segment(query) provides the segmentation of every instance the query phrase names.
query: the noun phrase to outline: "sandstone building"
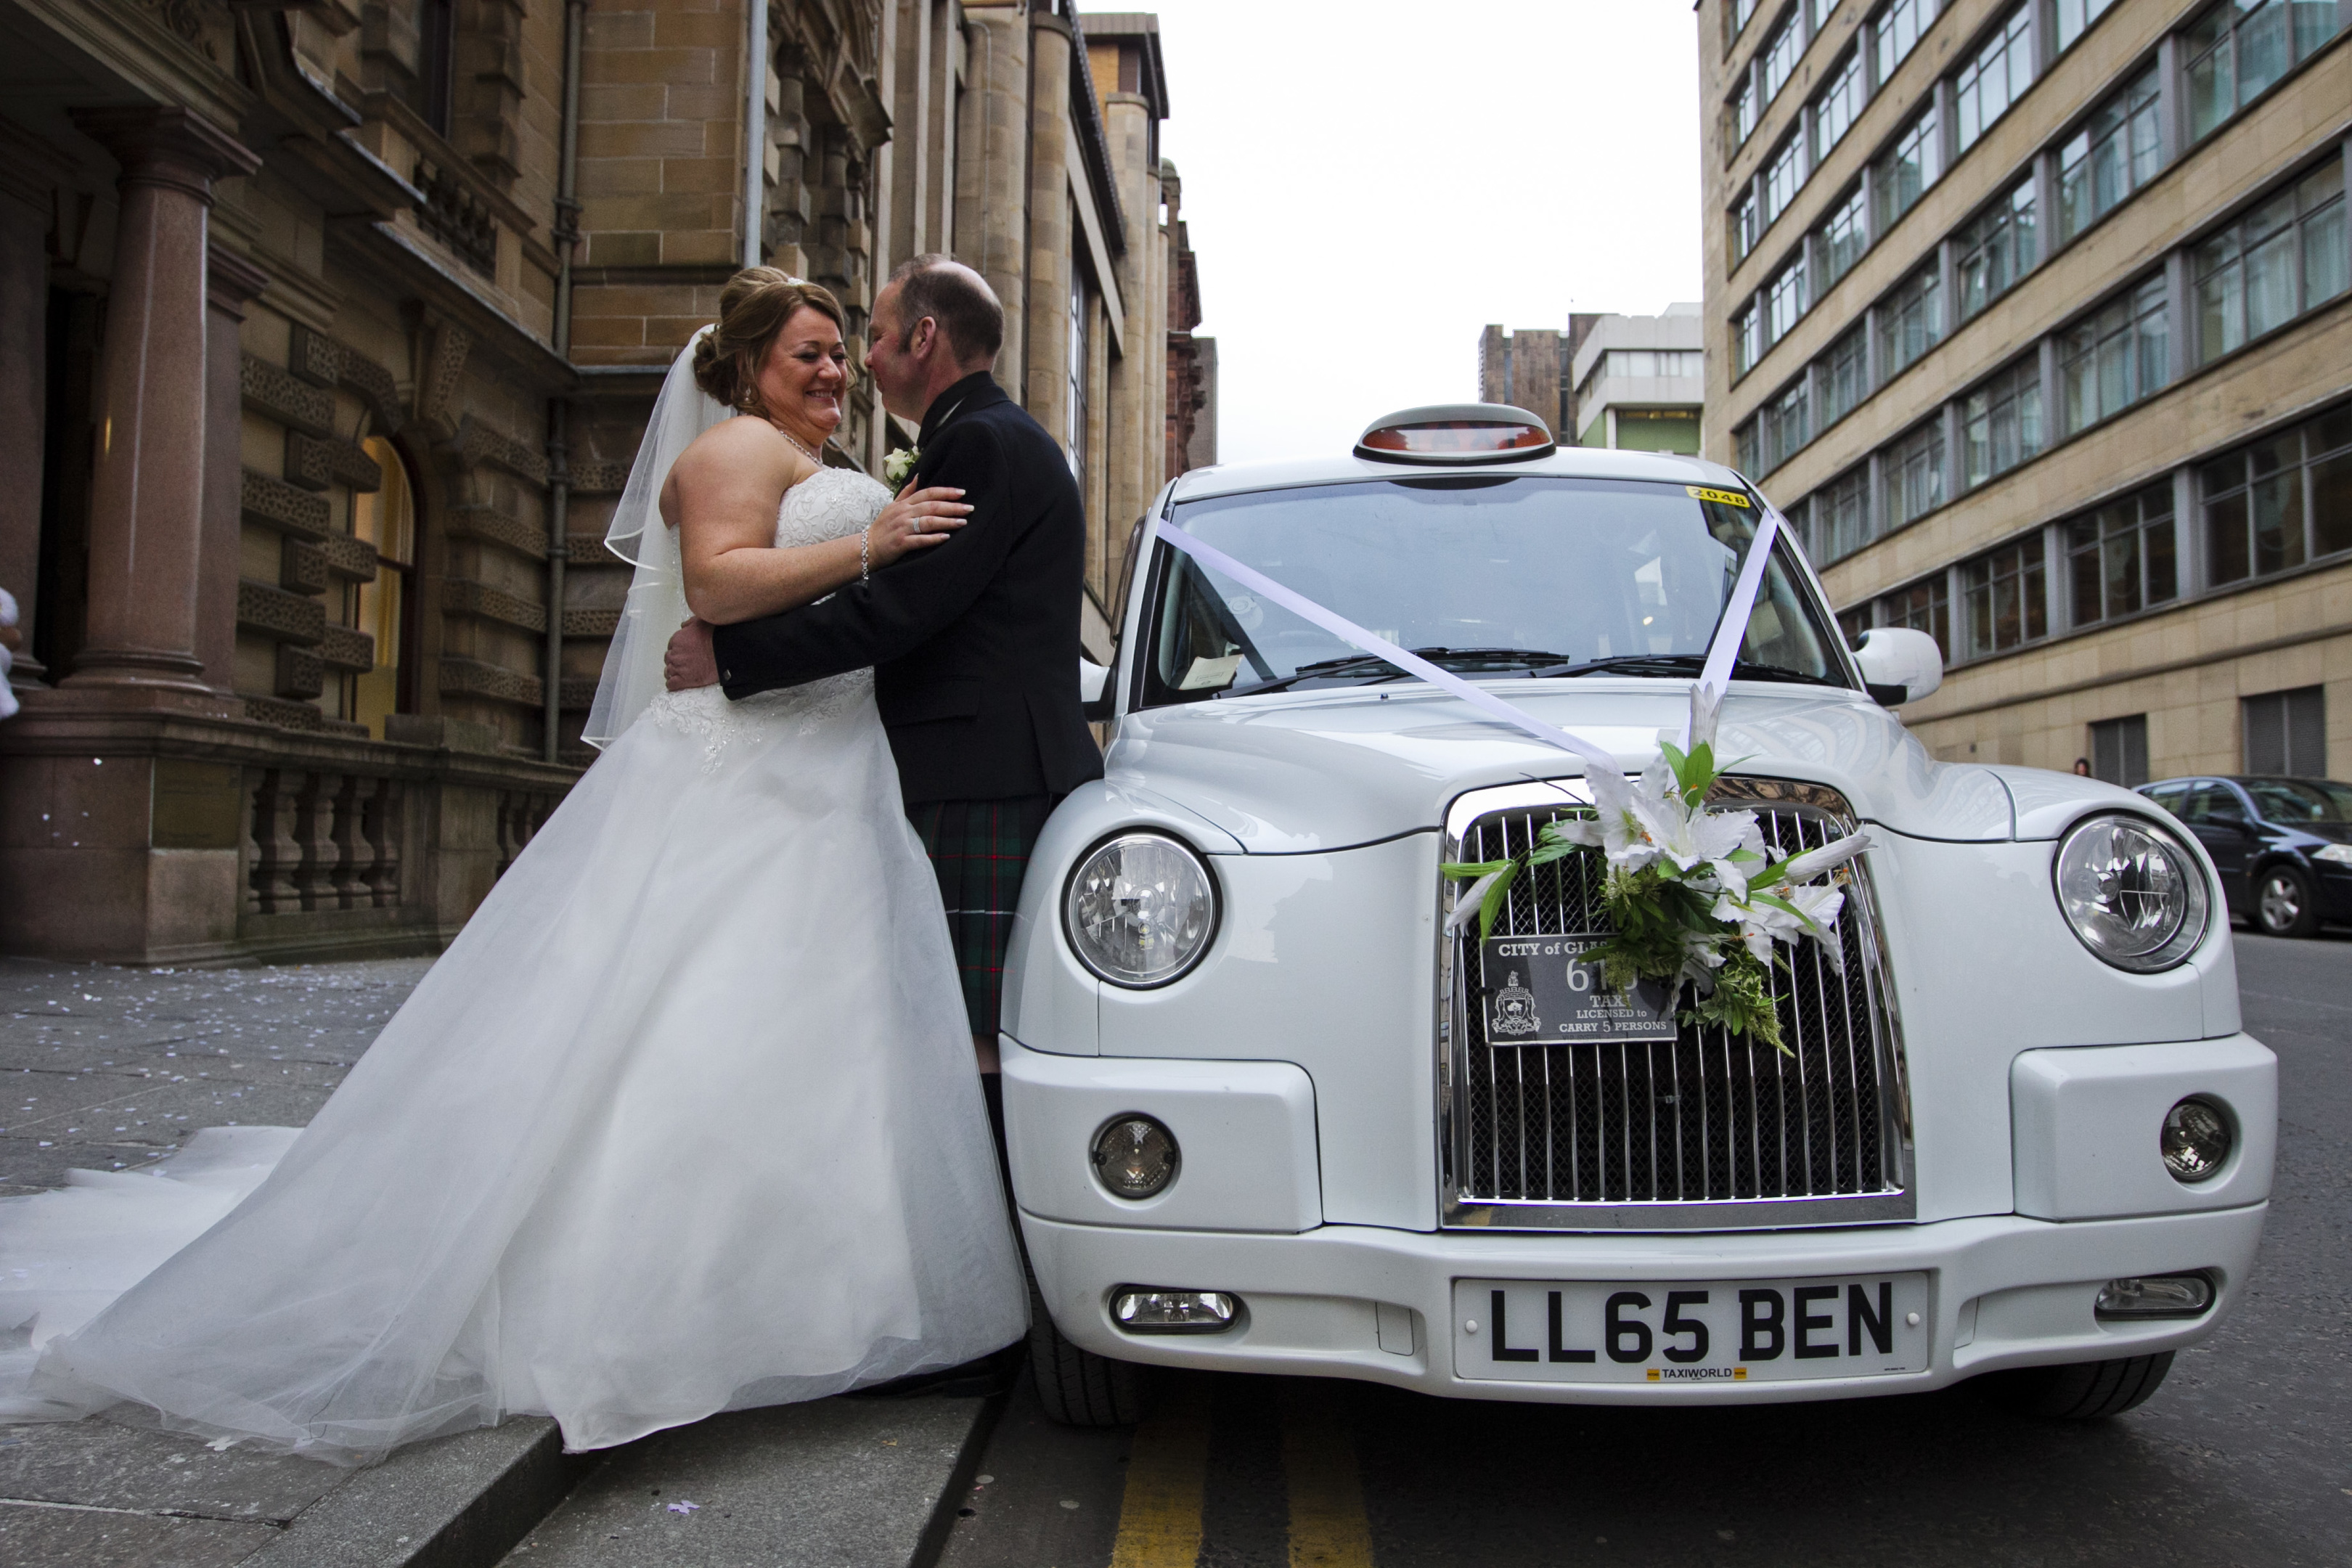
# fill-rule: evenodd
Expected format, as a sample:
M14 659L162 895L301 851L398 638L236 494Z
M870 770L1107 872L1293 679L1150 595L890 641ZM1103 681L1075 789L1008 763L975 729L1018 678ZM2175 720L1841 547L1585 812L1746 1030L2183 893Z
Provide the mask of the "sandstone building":
M1169 98L1152 16L1082 16L1060 0L0 0L11 84L0 118L0 567L30 639L15 672L25 711L0 730L0 951L142 963L434 948L452 935L591 757L577 737L627 579L601 540L660 376L738 265L762 259L827 283L850 308L853 356L877 283L905 256L950 249L987 275L1011 316L998 376L1064 443L1088 501L1088 643L1101 653L1128 536L1168 470L1179 301L1198 290L1158 141ZM861 386L828 459L867 468L908 440Z
M2345 213L2352 101L2352 10L2336 5L2174 0L1702 0L1708 456L1738 462L1800 524L1851 633L1876 624L1919 626L1944 645L1951 675L1904 718L1938 755L2067 768L2080 756L2122 783L2190 772L2338 772L2352 766L2352 280Z

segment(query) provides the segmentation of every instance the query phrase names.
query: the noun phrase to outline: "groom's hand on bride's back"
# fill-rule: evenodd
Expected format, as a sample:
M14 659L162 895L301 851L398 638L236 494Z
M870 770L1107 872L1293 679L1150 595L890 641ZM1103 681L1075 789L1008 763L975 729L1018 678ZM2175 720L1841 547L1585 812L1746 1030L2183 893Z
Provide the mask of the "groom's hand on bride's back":
M710 624L698 617L688 619L668 642L665 658L665 675L667 690L677 691L715 685L720 681L713 648Z

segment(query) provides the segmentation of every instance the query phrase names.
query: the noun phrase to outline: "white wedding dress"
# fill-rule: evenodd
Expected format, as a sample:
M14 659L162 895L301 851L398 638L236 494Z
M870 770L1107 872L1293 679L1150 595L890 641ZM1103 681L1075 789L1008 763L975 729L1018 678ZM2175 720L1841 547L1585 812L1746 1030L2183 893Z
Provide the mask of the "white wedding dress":
M866 670L731 704L716 688L656 697L573 789L321 1110L244 1200L174 1253L154 1227L201 1229L278 1149L249 1134L229 1150L207 1210L201 1184L127 1174L0 1204L0 1272L47 1287L58 1318L78 1321L160 1249L171 1256L79 1328L37 1344L38 1363L0 1415L100 1410L347 1463L377 1459L394 1446L532 1412L553 1415L572 1449L604 1447L732 1408L806 1399L970 1361L1020 1337L1027 1309L937 884L904 809ZM785 494L776 542L800 545L858 531L888 498L864 475L825 468ZM74 1203L130 1209L99 1230L73 1218Z

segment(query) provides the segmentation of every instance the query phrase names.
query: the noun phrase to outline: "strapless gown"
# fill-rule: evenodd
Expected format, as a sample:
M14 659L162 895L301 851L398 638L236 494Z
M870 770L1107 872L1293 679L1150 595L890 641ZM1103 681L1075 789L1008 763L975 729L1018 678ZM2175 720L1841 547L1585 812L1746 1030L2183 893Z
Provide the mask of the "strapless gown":
M716 689L663 696L588 771L317 1116L244 1199L74 1331L48 1338L5 1415L97 1411L345 1463L369 1462L398 1445L534 1412L553 1415L572 1449L604 1447L731 1408L807 1399L972 1360L1020 1337L1027 1309L935 878L908 822L867 670L732 704ZM54 1256L67 1190L0 1204L0 1261L114 1288L125 1266L86 1229L81 1258ZM865 526L888 497L863 475L827 469L789 490L779 513L780 545L845 536ZM278 1149L248 1135L219 1163L268 1163ZM184 1191L160 1193L156 1224L204 1208ZM109 1174L110 1197L165 1187L173 1182Z

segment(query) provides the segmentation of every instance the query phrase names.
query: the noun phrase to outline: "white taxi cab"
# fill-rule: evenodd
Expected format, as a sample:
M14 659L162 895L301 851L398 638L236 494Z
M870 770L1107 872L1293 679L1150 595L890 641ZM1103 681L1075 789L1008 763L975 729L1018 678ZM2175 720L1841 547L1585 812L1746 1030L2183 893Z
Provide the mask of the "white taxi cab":
M1528 731L1572 730L1638 773L1675 730L1769 507L1738 473L1692 458L1556 447L1534 415L1475 404L1406 411L1376 422L1347 457L1191 472L1170 485L1139 531L1116 669L1097 673L1108 775L1062 803L1036 845L1008 959L1002 1045L1013 1188L1039 1293L1032 1364L1048 1413L1078 1424L1135 1420L1154 1365L1360 1378L1458 1398L1633 1404L1822 1399L1924 1391L1973 1377L2040 1415L2095 1418L2132 1407L2232 1308L2255 1258L2273 1171L2275 1059L2241 1028L2229 925L2204 852L2144 797L2071 774L1936 762L1889 711L1937 689L1941 658L1921 633L1877 629L1849 649L1814 574L1785 532L1766 552L1720 711L1715 808L1753 811L1767 845L1785 854L1867 832L1870 846L1840 872L1844 912L1824 940L1784 949L1770 975L1782 1048L1703 1021L1672 996L1609 988L1580 953L1610 934L1601 850L1580 849L1517 879L1483 923L1454 919L1462 864L1510 856L1590 811L1587 764ZM1484 692L1539 722L1515 727L1469 701ZM1433 675L1415 679L1364 645L1410 651Z

